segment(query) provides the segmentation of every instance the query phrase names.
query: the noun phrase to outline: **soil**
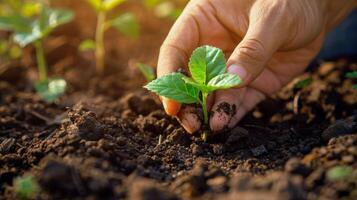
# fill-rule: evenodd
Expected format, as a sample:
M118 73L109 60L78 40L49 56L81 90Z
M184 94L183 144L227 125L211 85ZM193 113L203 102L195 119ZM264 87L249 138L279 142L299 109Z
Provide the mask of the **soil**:
M156 199L352 199L357 199L357 91L352 89L353 81L344 77L346 72L357 69L357 64L351 60L343 59L323 63L315 69L297 78L295 82L308 76L312 78L312 84L302 89L294 89L294 81L271 98L267 99L245 117L235 128L214 136L204 143L198 135L188 135L175 119L166 115L157 97L141 88L145 82L135 67L130 64L134 58L153 64L160 45L171 23L152 17L150 23L143 23L143 35L137 45L130 46L131 40L108 55L107 73L102 76L95 76L91 56L80 54L74 48L83 34L65 31L79 25L75 22L59 31L72 34L63 36L67 42L56 47L54 39L49 39L46 50L51 68L51 75L63 75L69 83L69 91L55 103L45 103L35 94L32 82L35 78L33 52L29 47L27 54L30 59L20 63L14 63L0 74L0 199L17 199L13 184L15 177L31 174L38 182L41 189L35 199ZM351 166L354 172L342 180L333 180L326 175L334 166ZM240 109L223 103L218 109L230 115ZM136 6L126 5L130 9L140 11L143 21L148 14ZM76 2L62 1L64 6L76 7ZM121 38L115 33L109 33L108 38ZM59 61L61 52L66 56Z

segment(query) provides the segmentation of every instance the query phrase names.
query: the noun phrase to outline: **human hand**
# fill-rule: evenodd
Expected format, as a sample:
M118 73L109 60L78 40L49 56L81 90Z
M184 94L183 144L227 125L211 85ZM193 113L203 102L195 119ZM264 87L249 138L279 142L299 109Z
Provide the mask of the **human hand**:
M239 88L218 91L208 97L208 110L212 111L210 118L210 127L212 131L218 132L226 128L233 128L241 118L268 95L273 94L302 72L318 53L321 48L326 32L343 19L351 11L356 7L357 1L343 0L339 1L329 0L297 0L293 1L285 0L191 0L172 28L161 48L158 65L158 77L176 71L180 68L187 68L189 56L195 48L206 44L221 48L228 59L227 64L229 73L239 74L243 82ZM197 131L201 126L201 122L191 107L180 109L181 105L169 99L162 98L165 111L170 115L177 116L184 128L190 133Z

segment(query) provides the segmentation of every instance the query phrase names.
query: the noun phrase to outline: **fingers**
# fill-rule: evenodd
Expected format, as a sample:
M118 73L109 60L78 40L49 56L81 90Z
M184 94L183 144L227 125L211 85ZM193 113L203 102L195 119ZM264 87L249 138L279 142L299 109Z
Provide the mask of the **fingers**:
M184 106L177 115L177 118L180 123L188 133L192 134L193 133L200 129L201 125L201 120L199 116L200 109L190 106Z
M202 114L202 110L198 108L196 108L192 106L184 106L184 108L180 110L181 111L177 114L177 118L181 125L184 127L186 131L192 134L193 133L197 131L201 128L203 118ZM207 110L210 110L213 105L214 101L215 94L213 93L211 93L207 98Z
M232 128L242 119L244 115L252 109L260 102L265 99L264 94L254 89L247 87L249 88L237 89L224 90L216 92L216 101L212 109L210 121L210 126L212 131L216 133Z
M165 112L170 116L176 116L179 111L181 107L181 104L173 100L163 97L161 98Z
M198 44L199 34L199 28L193 16L189 13L192 2L191 1L182 14L175 23L171 29L168 35L162 45L160 49L159 57L158 61L157 72L159 77L166 74L177 71L180 68L185 68L190 55L192 51L196 48Z
M175 72L180 68L185 68L188 59L188 55L193 51L198 42L198 29L197 25L194 21L190 16L186 14L182 14L180 18L176 22L170 31L168 35L160 49L157 71L158 77L170 73ZM166 98L162 98L163 105L165 110L167 114L172 116L176 116L180 109L181 105L174 101Z
M284 18L285 9L283 5L275 5L271 0L269 5L264 5L266 1L257 1L257 3L252 6L249 17L249 26L246 34L241 42L237 46L228 60L228 72L230 73L239 75L243 81L240 87L246 86L254 80L262 71L273 55L287 39L290 27L290 21Z
M236 114L238 107L240 104L242 95L237 96L238 92L245 93L243 92L247 89L230 89L226 90L221 90L216 92L216 95L215 102L212 108L210 118L210 127L213 132L217 132L226 128L226 127L232 119Z

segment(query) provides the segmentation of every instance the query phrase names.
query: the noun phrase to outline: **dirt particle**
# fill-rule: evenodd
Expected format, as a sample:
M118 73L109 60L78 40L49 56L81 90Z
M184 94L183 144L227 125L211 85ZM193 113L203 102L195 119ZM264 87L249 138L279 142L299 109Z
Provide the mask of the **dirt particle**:
M297 158L292 158L288 160L285 165L285 171L287 171L289 173L294 174L301 175L305 177L312 171L300 162L301 161Z
M236 114L236 105L234 104L230 104L226 102L224 102L220 103L217 107L216 112L221 113L225 113L227 115L232 117L233 116Z
M0 143L0 153L5 154L9 152L12 148L14 145L16 140L13 138L8 138L4 140Z
M172 193L170 193L162 189L158 184L153 181L149 179L143 178L136 178L130 183L129 194L129 199L132 200L178 200L178 198Z
M255 148L251 149L252 154L255 156L260 156L264 154L268 153L268 152L264 145L261 145Z

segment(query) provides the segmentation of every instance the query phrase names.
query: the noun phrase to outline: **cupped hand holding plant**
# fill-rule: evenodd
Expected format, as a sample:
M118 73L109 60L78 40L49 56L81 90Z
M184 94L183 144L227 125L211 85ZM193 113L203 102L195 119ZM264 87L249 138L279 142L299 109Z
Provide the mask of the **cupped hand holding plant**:
M302 73L319 51L322 45L325 34L352 11L356 6L357 2L345 0L340 1L328 0L323 1L317 0L298 0L294 1L282 0L244 0L240 1L234 0L198 0L189 2L182 14L175 23L161 48L158 65L158 77L164 76L187 66L188 56L199 46L207 44L221 48L228 59L227 64L229 73L238 75L243 79L239 89L234 88L213 92L210 98L213 102L210 110L218 114L212 115L209 120L210 127L213 131L218 132L226 128L233 128L241 118L268 95L272 94L289 82L296 76ZM197 131L200 127L200 122L192 119L198 118L188 109L180 110L180 104L168 98L162 98L166 112L171 115L177 115L187 131L191 133ZM222 112L221 105L229 105L233 112ZM203 84L200 80L193 79L198 83Z
M201 105L205 124L208 125L207 99L208 95L216 90L226 89L237 86L241 83L239 76L232 74L228 74L226 71L226 63L223 52L217 48L209 46L203 46L198 48L193 52L189 62L189 68L192 78L186 76L181 73L177 72L162 76L146 85L145 87L161 96L171 99L181 103L188 104L198 103Z

